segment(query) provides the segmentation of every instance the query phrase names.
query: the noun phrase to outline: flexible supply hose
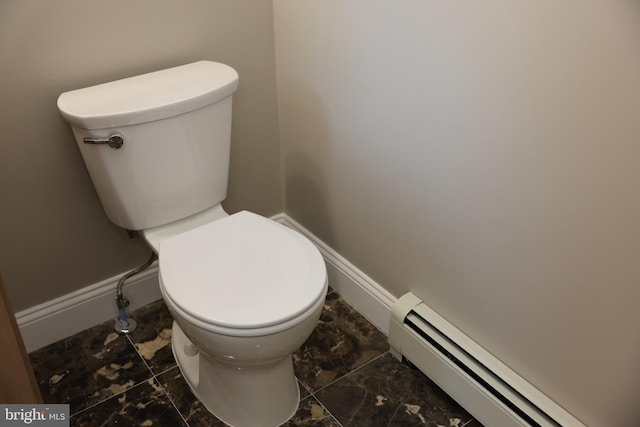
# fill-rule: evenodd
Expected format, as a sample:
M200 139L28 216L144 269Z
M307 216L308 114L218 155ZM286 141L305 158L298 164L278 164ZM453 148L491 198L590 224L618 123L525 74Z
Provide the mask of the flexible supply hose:
M124 275L118 282L116 292L116 302L119 312L119 319L116 319L116 331L120 333L130 333L133 329L126 314L125 309L129 304L129 300L123 295L123 287L126 281L133 276L147 269L157 258L156 254L152 252L151 256L145 263Z

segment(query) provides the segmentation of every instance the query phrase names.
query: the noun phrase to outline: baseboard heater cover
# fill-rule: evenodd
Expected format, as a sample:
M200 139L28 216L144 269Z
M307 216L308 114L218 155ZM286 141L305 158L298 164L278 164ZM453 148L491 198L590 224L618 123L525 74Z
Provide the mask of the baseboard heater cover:
M392 306L389 336L391 351L396 358L408 361L421 371L461 405L479 421L488 427L532 426L549 427L586 427L581 422L485 350L439 315L411 292L402 297Z

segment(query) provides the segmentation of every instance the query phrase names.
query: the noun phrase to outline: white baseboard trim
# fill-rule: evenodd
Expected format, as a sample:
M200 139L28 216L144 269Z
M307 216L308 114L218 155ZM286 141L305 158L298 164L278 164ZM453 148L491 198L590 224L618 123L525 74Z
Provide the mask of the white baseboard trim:
M17 313L16 317L27 351L33 351L60 340L98 324L117 317L118 313L115 303L115 292L118 280L125 272L118 275L52 300ZM396 298L339 254L286 214L282 213L270 218L299 232L311 240L318 248L325 259L328 273L330 286L348 303L383 332L388 335L391 306L395 303ZM125 296L130 300L129 312L161 298L157 276L157 261L148 269L130 279L124 287Z
M115 301L116 287L119 280L125 273L118 275L60 297L16 313L16 319L28 353L60 340L98 324L117 317L118 311ZM157 276L157 261L151 267L130 279L124 286L123 290L130 303L127 311L135 310L161 298Z
M384 333L388 336L391 306L398 300L376 282L305 228L287 215L282 213L270 218L297 231L311 240L318 248L325 259L329 278L329 285L348 303Z

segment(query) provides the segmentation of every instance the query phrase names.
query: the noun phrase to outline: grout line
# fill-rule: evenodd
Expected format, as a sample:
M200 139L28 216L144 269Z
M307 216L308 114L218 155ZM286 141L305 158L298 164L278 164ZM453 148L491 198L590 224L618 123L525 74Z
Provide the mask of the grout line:
M314 391L309 390L307 386L303 384L307 389L310 393L310 397L313 397L315 401L319 403L339 426L343 427L343 424L339 422L337 418L325 405L315 394L319 392L334 384L352 374L382 357L391 352L388 350L375 357L356 368L353 369L347 373L338 378L326 385Z
M171 397L166 388L156 379L156 380L158 384L162 389L165 395L173 407L185 424L187 426L191 426L188 422L177 407L176 403L174 401ZM166 372L169 370L165 371Z
M143 383L148 381L149 379L153 378L155 379L154 373L144 359L140 354L130 338L128 334L124 334L129 344L132 345L135 352L145 365L151 376L144 379L134 384L130 387L117 393L105 398L74 413L70 414L70 418L76 416L109 400L113 398L129 391L139 386Z
M324 409L331 419L333 419L335 422L339 427L343 427L343 426L331 412L318 398L311 394L303 399L300 399L299 404L299 406L305 401L308 399L312 399Z
M154 375L159 376L160 376L170 371L175 369L179 369L178 365L176 363L175 365L164 370Z
M315 398L315 393L319 392L334 384L339 381L361 369L366 366L372 363L378 359L385 356L388 353L390 353L390 350L388 350L375 357L361 365L355 368L348 372L322 387L312 393Z
M155 377L155 375L153 371L145 359L140 353L138 349L131 339L130 334L125 334L125 336L130 345L134 348L133 349L139 357L143 362L153 377Z
M149 377L142 380L137 383L135 383L130 387L124 390L103 399L83 409L71 414L70 417L76 416L84 412L110 400L130 391L140 386L144 383L149 381L153 377Z
M157 385L161 388L165 396L169 401L171 405L185 424L186 426L190 426L186 419L184 417L167 391L167 390L162 384L157 377L173 369L178 368L177 364L175 366L168 368L161 372L157 374L154 371L141 354L132 339L128 333L127 338L130 344L131 344L138 355L142 360L151 374L153 379Z

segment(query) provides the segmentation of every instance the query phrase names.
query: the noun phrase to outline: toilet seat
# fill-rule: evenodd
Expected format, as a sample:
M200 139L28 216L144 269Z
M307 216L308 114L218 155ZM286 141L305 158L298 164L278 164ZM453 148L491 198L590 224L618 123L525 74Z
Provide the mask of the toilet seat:
M316 247L302 235L275 222L247 211L243 211L169 238L161 242L159 253L159 276L163 293L183 314L210 329L252 330L265 328L272 331L280 329L315 307L323 300L326 292L327 278L323 259Z

